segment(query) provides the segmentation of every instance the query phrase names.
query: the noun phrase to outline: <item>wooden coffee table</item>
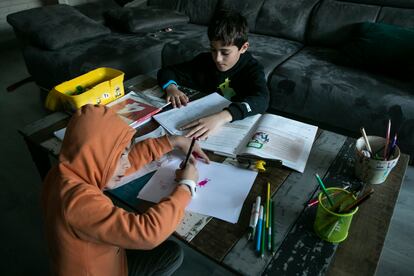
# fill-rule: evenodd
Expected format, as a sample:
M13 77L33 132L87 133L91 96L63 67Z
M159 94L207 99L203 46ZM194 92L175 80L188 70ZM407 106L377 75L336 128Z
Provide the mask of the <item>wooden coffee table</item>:
M376 192L359 210L354 216L347 239L338 245L322 241L312 232L316 206L306 207L309 201L317 196L319 189L314 174L319 173L327 187L342 187L349 184L353 189L367 189L371 187L355 179L353 171L354 139L327 131L319 131L313 147L304 173L299 173L283 167L277 168L268 168L265 173L259 174L244 203L238 222L233 224L207 216L186 212L185 218L176 230L175 235L206 256L236 273L247 275L259 275L265 273L271 275L293 275L305 273L311 275L327 274L332 275L374 275L394 208L410 157L404 153L384 184L372 186ZM53 132L65 126L70 117L64 113L54 113L19 130L27 144L42 178L54 161L60 150L60 141L53 136ZM275 205L273 217L276 229L274 253L266 252L263 259L255 254L253 241L246 241L251 209L257 195L265 196L267 182L271 182L271 192ZM143 211L149 206L136 198L138 191L152 175L148 175L107 193L117 204L136 211ZM209 154L212 160L223 162L225 158Z

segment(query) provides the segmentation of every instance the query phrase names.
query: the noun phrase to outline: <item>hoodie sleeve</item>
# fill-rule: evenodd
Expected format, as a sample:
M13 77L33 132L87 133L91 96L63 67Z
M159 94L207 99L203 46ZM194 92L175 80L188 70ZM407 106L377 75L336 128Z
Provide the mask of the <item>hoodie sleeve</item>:
M164 137L147 139L138 143L134 145L130 153L129 152L129 157L131 164L131 168L126 172L129 174L140 169L144 165L154 160L158 159L166 153L172 150L172 147L167 137L168 136L162 136Z
M67 196L67 200L65 204L64 214L69 224L76 235L85 240L93 242L110 244L128 249L151 249L157 246L172 234L183 217L185 207L189 204L191 197L189 192L178 188L168 197L164 198L160 203L152 207L142 214L137 214L126 211L113 205L109 198L102 194L102 192L89 185L80 185L82 188L77 188Z

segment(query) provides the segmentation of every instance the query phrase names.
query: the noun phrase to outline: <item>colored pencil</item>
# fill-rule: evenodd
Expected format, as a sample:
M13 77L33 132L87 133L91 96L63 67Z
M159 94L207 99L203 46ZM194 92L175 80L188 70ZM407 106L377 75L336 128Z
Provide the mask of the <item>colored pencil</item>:
M388 146L389 148L390 138L391 125L391 121L389 118L388 123L386 135L386 138L384 151L383 156L384 160L387 160Z
M269 228L269 211L270 195L270 182L268 182L267 185L267 190L266 207L266 228Z
M373 154L369 141L364 128L362 127L360 130L364 139L365 143L365 145L371 156L372 157L373 157L372 154Z
M368 199L369 199L372 194L374 193L374 189L371 188L369 191L364 194L351 204L345 208L345 209L337 213L345 213L345 214L351 211L360 205Z
M315 175L318 182L322 190L322 191L325 195L328 200L329 203L332 207L334 204L327 191L324 184L323 183L319 175L316 173Z

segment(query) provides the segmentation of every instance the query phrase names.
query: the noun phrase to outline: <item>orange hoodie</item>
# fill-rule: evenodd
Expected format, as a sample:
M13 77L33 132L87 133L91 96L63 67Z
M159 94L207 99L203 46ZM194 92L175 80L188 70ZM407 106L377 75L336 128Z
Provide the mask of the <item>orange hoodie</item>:
M102 191L115 170L117 162L122 152L131 140L135 131L122 121L116 113L107 107L87 105L76 112L69 123L62 146L58 165L52 168L46 177L42 193L42 200L44 211L46 236L51 257L52 275L128 275L125 249L151 249L157 246L171 234L183 217L185 208L191 199L190 193L182 189L177 189L169 196L143 214L135 214L114 206L112 202ZM173 148L166 137L155 139L149 139L134 145L129 156L132 166L129 172L139 169L143 165L160 157Z

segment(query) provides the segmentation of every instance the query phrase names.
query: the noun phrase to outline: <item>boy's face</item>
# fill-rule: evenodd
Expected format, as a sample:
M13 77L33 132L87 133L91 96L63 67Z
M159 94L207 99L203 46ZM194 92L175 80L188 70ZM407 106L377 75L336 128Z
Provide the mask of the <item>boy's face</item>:
M249 43L247 42L239 49L234 45L223 45L223 41L211 41L210 45L213 61L215 62L216 66L219 71L224 72L232 68L236 64L239 59L241 54L243 54L249 48Z
M118 184L124 176L126 171L131 167L131 165L128 157L129 155L130 150L132 146L131 142L124 150L121 155L119 159L115 170L114 173L108 182L105 188L107 189L111 189L117 186Z

